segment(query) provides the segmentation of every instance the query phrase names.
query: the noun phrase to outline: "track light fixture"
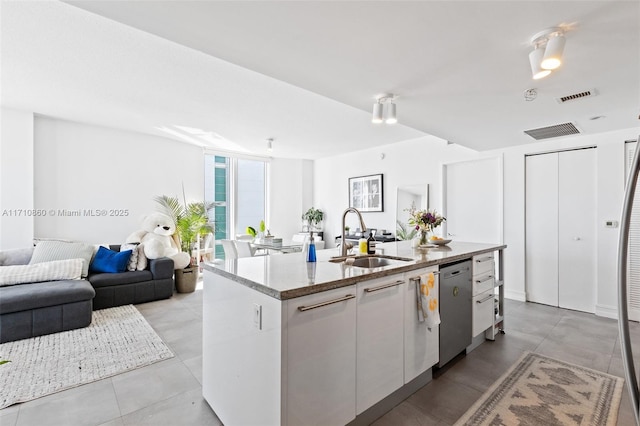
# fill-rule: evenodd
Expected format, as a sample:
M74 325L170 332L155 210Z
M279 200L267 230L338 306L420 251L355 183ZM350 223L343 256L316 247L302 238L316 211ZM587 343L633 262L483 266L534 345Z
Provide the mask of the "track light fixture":
M559 67L562 63L562 56L566 40L564 36L565 30L559 27L552 27L544 30L538 33L531 38L531 43L534 49L529 55L530 65L531 66L533 79L540 79L548 76L551 72Z
M397 124L397 116L395 100L397 99L397 95L391 94L386 94L378 97L376 101L373 106L372 123L377 124L385 122L388 124ZM384 103L387 103L387 112L386 119L383 119L383 115Z
M541 68L541 63L544 56L545 49L542 47L536 47L531 53L530 51L529 57L532 73L533 79L536 80L543 78L549 75L553 71Z

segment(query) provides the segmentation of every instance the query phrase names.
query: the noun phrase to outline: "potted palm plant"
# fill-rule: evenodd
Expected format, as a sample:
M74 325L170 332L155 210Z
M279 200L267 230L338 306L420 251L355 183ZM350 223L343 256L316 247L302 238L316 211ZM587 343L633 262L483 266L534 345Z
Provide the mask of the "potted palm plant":
M176 225L176 233L174 237L182 251L187 253L191 253L199 238L203 238L208 234L214 232L214 226L209 220L207 213L213 206L213 203L198 202L181 204L176 197L163 196L155 197L155 201L161 206L162 212L172 217ZM193 292L195 289L199 271L197 265L197 259L192 257L190 265L184 269L175 271L175 281L177 291L181 293Z

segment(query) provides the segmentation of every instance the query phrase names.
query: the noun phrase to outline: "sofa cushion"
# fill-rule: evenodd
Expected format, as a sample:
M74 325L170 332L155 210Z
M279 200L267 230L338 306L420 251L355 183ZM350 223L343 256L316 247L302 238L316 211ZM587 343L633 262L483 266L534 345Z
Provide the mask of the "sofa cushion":
M129 284L153 280L153 276L149 270L143 271L130 271L118 273L93 273L87 277L92 286L96 288L101 287L114 286L124 284Z
M84 259L82 278L87 276L90 263L93 253L93 246L87 244L76 242L52 241L40 241L36 246L30 261L30 264L59 260L79 258Z
M133 250L128 250L120 252L113 251L100 246L91 263L90 268L91 272L115 273L124 272L127 270L127 266Z
M89 282L85 280L64 280L60 281L55 281L27 284L22 284L0 288L0 312L4 314L76 302L90 300L95 296L95 291Z
M14 249L4 250L0 251L0 266L19 265L23 265L28 264L32 256L35 247L30 247L28 248Z
M0 266L0 287L3 286L27 283L35 283L47 281L66 280L77 280L81 278L83 263L83 259L68 259L55 261L24 265L20 265Z

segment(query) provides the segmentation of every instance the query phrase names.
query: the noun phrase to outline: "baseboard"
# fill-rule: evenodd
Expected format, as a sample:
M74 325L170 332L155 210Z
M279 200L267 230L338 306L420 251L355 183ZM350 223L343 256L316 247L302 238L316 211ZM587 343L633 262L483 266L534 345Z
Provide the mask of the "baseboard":
M617 306L612 306L606 305L596 304L595 314L598 316L614 319L618 320L618 310Z
M505 298L523 302L527 301L526 300L526 293L524 292L514 291L510 291L506 289L505 290Z
M392 409L431 381L433 372L432 367L427 370L414 379L380 401L357 416L346 426L364 426L369 425Z

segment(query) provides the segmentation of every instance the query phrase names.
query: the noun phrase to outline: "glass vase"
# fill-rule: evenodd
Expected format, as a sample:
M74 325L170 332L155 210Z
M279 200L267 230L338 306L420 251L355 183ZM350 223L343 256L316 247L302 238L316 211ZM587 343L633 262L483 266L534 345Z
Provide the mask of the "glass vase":
M419 245L426 245L428 241L428 231L424 230L421 230L420 232Z

